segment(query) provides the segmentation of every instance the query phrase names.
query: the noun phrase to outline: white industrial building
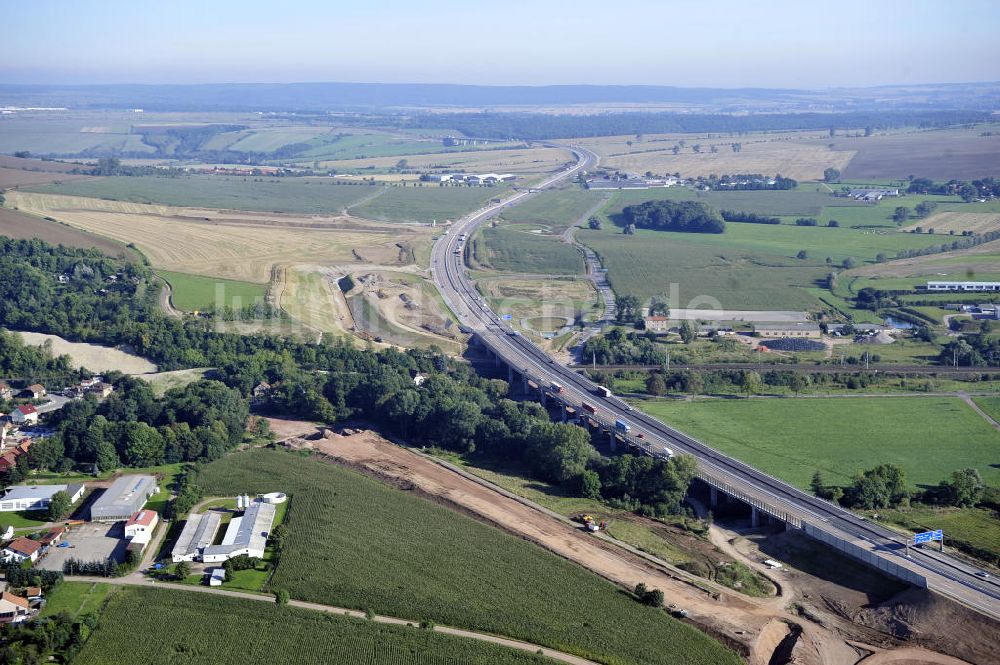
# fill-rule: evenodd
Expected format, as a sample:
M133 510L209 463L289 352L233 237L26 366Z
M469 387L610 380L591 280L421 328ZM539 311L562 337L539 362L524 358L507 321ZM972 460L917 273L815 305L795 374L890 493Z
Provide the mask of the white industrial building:
M264 556L268 536L277 510L275 504L259 500L254 500L249 502L243 515L232 518L221 544L207 546L202 550L201 561L208 563L225 561L236 556L245 555L259 558Z
M200 558L203 550L212 544L221 522L221 513L214 511L203 513L190 513L188 518L172 550L172 561L175 563L183 561L194 561Z
M972 281L928 281L926 289L930 291L1000 291L1000 282Z
M66 492L69 496L71 505L76 503L83 495L85 490L85 484L73 484L71 485L54 485L16 486L10 487L5 495L0 500L0 512L27 511L39 511L48 509L53 496L60 491Z
M91 520L101 522L126 521L141 510L150 496L158 491L155 477L147 475L127 475L118 478L91 506Z

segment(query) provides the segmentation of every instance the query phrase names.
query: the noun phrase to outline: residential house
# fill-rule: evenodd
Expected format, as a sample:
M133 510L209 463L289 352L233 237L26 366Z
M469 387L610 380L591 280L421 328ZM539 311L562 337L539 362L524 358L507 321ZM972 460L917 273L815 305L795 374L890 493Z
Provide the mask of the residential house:
M18 405L10 414L11 422L17 425L37 425L39 418L39 414L35 406L28 404Z
M98 382L92 386L88 391L102 399L108 397L114 390L113 385L103 382Z
M9 384L4 381L0 381L0 401L5 400L9 400L13 398L14 393Z
M30 618L33 614L28 599L3 591L0 595L0 623L20 623Z
M253 388L251 398L251 403L255 405L266 403L269 399L273 388L267 381L262 381Z
M41 543L25 537L19 537L6 545L2 551L3 561L10 563L15 563L19 564L29 559L33 563L38 559L41 547Z
M663 316L648 316L643 318L644 325L646 330L661 333L668 332L670 327L670 318Z

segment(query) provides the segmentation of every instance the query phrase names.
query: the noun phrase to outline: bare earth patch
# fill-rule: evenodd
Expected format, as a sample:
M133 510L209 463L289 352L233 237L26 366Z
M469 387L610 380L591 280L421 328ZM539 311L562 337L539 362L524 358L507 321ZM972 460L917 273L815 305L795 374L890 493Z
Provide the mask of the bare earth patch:
M87 343L70 342L58 336L32 332L18 332L26 344L37 346L50 342L53 355L69 355L75 368L86 367L89 371L102 372L116 370L126 374L144 374L156 372L156 365L141 357L118 349Z

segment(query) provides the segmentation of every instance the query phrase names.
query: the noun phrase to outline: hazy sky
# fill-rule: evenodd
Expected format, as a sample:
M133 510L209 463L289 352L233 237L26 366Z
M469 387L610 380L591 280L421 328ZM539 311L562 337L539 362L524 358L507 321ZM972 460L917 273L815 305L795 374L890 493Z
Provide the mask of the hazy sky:
M164 0L1 0L3 31L0 41L0 83L174 83L332 81L435 82L494 84L656 84L689 86L820 87L898 83L1000 81L1000 1L994 0L743 1L517 0L478 2L423 0L325 0Z

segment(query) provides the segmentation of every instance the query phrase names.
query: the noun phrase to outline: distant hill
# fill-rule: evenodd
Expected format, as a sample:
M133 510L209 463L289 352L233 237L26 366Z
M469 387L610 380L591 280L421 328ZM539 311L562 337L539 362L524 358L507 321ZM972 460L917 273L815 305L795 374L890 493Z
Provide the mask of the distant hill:
M1000 106L1000 83L943 84L819 90L747 88L686 88L669 86L607 85L496 86L440 84L331 83L156 85L0 85L0 106L63 106L75 108L142 108L153 111L206 111L213 110L283 112L293 111L314 112L345 110L453 107L478 108L624 104L674 106L680 111L722 112L745 111L771 112L962 109L967 110L991 110Z

